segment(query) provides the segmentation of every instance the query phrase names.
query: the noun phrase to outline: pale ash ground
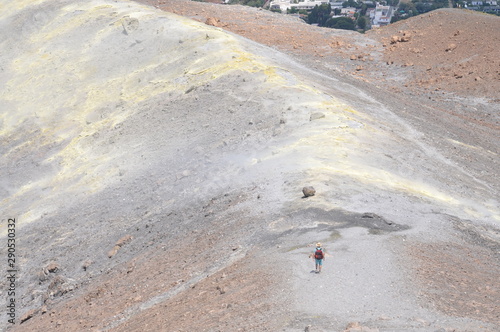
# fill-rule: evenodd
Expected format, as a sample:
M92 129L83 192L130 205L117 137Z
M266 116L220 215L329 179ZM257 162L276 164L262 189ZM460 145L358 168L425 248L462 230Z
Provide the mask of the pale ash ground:
M5 3L0 24L24 31L20 34L3 32L5 51L2 95L2 171L10 176L3 180L2 209L18 215L25 235L23 265L26 277L20 284L20 315L33 310L33 317L13 330L162 330L302 330L308 325L317 330L340 331L353 322L379 331L456 329L493 331L499 326L493 311L475 312L479 305L498 307L498 286L493 283L498 270L498 248L496 223L499 217L495 177L486 181L464 167L441 142L447 139L446 132L429 132L415 119L399 112L419 113L421 104L392 94L380 95L375 88L334 72L317 72L307 60L300 64L288 56L219 29L129 2L92 1L83 3L43 1L37 4L13 2ZM487 294L476 304L446 288L433 288L441 276L418 258L430 254L429 265L443 255L443 242L475 257L485 257L490 264L466 276L477 294ZM330 252L322 275L309 274L314 265L307 258L311 243L322 241ZM106 254L124 234L132 234L134 239L110 259ZM52 260L62 266L59 272L42 280L39 273ZM317 189L316 196L303 200L300 190L307 184ZM443 269L463 278L459 267L443 263ZM477 157L487 161L488 151L464 146L461 151L479 150ZM192 257L181 257L184 246L198 250ZM60 297L54 290L69 285L77 286ZM440 297L456 301L452 306L440 305ZM425 244L433 245L436 251L424 252ZM92 262L85 271L81 265L88 260Z

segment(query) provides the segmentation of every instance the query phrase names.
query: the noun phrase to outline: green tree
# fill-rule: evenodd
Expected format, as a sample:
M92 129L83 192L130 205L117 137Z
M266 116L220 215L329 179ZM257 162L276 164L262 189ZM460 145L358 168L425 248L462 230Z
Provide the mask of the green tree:
M316 5L311 11L311 12L308 16L308 22L309 24L313 24L317 23L320 26L325 26L330 16L332 9L331 10L331 6L328 2L328 4L321 4L320 6Z
M255 7L261 7L264 5L265 1L266 0L240 0L234 1L234 0L230 3L233 3L245 5Z
M367 20L365 16L360 16L357 21L357 24L360 29L365 30L367 25Z
M414 3L402 2L400 2L399 9L400 13L401 11L403 12L407 14L409 15L407 16L412 16L417 13L417 10Z
M362 4L363 3L359 3L355 0L347 0L342 3L342 7L344 8L351 7L357 8L361 8Z
M355 22L351 19L347 17L340 17L336 18L331 18L326 22L326 26L331 28L349 30L355 30Z

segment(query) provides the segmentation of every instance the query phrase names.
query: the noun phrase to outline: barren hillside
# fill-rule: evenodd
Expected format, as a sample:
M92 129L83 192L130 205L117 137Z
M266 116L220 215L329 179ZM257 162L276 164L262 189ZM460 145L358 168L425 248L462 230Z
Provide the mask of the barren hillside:
M13 281L1 280L0 289L7 301L15 300L15 324L1 320L1 331L439 331L498 331L500 306L499 155L499 18L456 10L441 10L365 34L313 27L291 17L253 8L186 1L51 1L23 2L7 0L0 5L0 90L1 208L6 218L16 218L15 297L8 290ZM328 252L322 273L315 274L309 255L318 240ZM305 198L301 190L312 185L317 194ZM7 243L7 222L1 222L2 242ZM3 245L0 254L7 260L7 245Z

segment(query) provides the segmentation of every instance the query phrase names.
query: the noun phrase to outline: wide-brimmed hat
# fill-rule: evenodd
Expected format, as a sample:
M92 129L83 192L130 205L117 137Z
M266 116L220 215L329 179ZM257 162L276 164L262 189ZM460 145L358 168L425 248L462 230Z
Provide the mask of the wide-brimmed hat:
M321 243L319 242L317 243L316 244L317 247L321 247Z

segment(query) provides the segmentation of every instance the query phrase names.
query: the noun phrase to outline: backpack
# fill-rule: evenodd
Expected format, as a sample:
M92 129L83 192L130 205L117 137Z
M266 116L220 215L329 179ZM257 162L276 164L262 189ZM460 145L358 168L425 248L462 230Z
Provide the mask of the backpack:
M315 259L318 259L319 260L324 258L323 252L321 248L316 248L315 255Z

